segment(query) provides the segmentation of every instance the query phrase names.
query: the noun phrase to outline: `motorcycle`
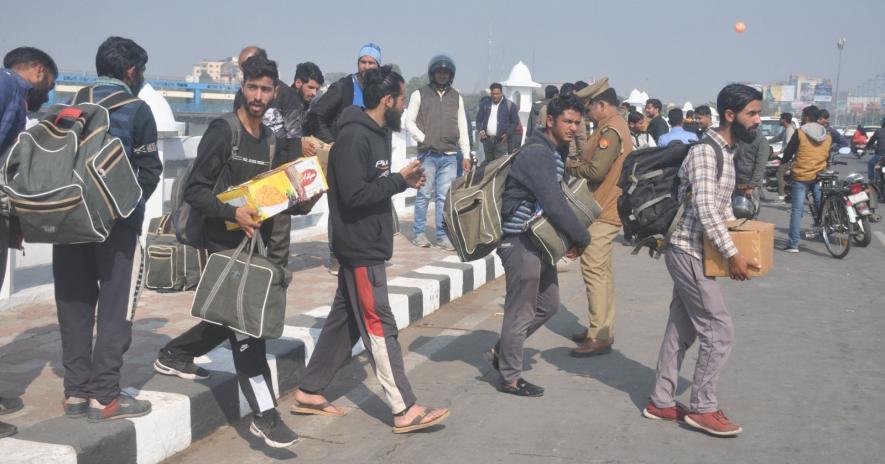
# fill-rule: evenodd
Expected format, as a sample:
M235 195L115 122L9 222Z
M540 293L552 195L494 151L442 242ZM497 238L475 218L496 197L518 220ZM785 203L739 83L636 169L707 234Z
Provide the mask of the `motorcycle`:
M852 238L855 244L861 247L866 247L871 243L872 235L872 231L870 225L873 219L874 214L870 204L871 200L868 192L869 186L863 175L858 173L852 173L845 177L842 183L842 193L846 204L849 221L855 224L853 231Z

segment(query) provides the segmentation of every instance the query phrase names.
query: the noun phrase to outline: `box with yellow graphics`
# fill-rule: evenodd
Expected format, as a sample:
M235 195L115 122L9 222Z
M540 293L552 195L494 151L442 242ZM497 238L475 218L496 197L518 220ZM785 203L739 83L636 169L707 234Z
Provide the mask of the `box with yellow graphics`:
M263 221L290 208L295 205L328 190L328 185L317 156L298 159L262 174L246 182L231 188L217 195L218 200L236 207L248 206L258 210L259 221ZM227 230L234 230L240 227L235 223L226 222Z

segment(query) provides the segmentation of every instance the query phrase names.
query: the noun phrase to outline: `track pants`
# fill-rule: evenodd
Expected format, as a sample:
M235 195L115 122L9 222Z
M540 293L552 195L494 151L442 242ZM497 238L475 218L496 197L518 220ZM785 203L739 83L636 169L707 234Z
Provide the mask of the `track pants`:
M397 325L389 304L385 267L383 263L369 266L352 267L342 263L338 276L338 286L330 312L324 324L318 341L305 372L300 389L308 393L319 394L329 385L337 372L349 358L356 342L361 339L366 347L375 373L384 391L388 403L394 414L402 413L414 404L416 400L405 374L402 352L398 339Z

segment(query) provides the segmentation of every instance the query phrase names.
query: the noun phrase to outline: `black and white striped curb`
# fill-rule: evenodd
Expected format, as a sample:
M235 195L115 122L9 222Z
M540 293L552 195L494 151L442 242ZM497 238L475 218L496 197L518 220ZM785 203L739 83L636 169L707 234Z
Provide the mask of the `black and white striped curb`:
M157 374L143 385L126 390L134 396L152 401L152 412L143 417L96 424L86 423L84 419L53 418L31 426L12 437L0 439L0 463L56 464L127 463L149 464L158 463L185 449L194 441L208 435L218 428L247 415L250 409L238 385L229 348L223 345L195 361L213 372L208 380L193 382ZM389 280L389 300L399 328L404 328L428 315L448 303L503 275L503 268L498 257L493 254L474 262L461 263L454 255ZM324 306L289 318L282 338L266 343L276 397L294 390L311 355L330 307ZM364 348L360 342L353 349L353 355L361 353Z

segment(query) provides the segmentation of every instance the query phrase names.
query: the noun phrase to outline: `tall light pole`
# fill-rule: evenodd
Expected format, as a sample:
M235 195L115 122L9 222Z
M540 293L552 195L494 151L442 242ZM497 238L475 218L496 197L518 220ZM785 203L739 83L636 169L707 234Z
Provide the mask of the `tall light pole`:
M834 125L838 125L839 110L838 101L839 89L839 85L841 70L841 62L842 54L844 47L846 43L846 39L844 37L837 40L836 44L838 51L838 56L837 73L835 87L833 96L835 105L834 111L835 115L834 120Z

